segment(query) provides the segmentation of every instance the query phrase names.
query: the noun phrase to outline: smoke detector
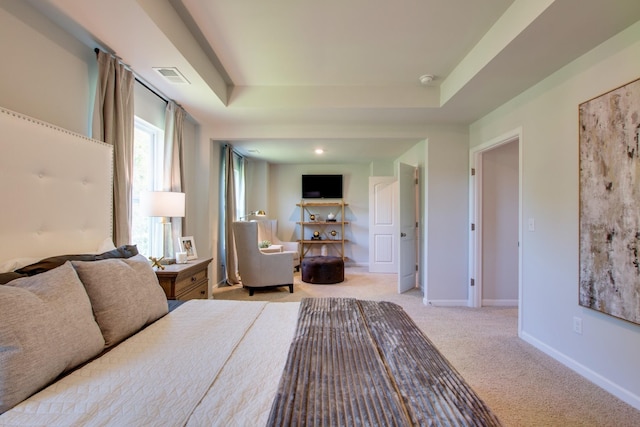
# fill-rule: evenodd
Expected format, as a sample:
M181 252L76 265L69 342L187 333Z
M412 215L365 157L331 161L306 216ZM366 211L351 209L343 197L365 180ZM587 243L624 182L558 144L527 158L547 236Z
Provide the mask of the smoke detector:
M182 74L176 67L152 67L158 73L166 80L170 83L175 84L191 84Z
M426 74L421 76L420 76L419 80L422 85L427 85L431 83L435 78L435 76L430 74Z

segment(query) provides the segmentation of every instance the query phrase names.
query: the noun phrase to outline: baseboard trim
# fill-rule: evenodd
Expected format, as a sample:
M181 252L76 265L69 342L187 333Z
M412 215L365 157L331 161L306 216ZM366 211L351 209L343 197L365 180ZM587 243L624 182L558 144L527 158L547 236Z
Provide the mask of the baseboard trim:
M503 307L518 307L518 300L516 299L510 300L512 299L501 299L497 300L491 299L483 299L481 303L482 303L482 306Z
M571 358L533 337L525 332L521 332L520 337L525 341L561 363L618 398L637 409L640 410L640 396L635 394L604 377L598 373L579 363Z
M446 307L449 306L451 307L468 306L468 301L466 300L431 300L424 298L423 300L423 304L426 305Z
M367 263L358 262L352 261L345 261L345 268L351 267L360 268L367 268L368 270L369 264Z

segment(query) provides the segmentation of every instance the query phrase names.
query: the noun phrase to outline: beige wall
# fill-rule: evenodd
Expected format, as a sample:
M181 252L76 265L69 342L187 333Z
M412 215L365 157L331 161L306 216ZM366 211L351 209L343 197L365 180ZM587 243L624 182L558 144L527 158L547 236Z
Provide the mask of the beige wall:
M0 105L4 107L39 119L78 133L89 136L95 83L90 76L97 76L97 66L94 51L77 40L30 7L27 2L15 1L5 1L0 4L0 55L3 59L0 69Z

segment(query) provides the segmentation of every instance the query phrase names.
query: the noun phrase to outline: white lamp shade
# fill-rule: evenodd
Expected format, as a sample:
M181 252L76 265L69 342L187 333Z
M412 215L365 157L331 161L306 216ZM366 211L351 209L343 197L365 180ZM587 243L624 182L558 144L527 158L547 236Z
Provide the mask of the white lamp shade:
M141 213L146 216L155 217L185 217L185 193L179 192L153 191L155 192L140 192L140 201Z

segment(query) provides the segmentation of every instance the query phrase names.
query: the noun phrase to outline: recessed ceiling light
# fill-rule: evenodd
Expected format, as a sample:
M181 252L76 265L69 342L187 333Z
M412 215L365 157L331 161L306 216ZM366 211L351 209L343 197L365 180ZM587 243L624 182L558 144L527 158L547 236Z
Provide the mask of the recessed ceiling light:
M315 153L319 155L324 153L324 150L320 148L316 149L315 148Z

